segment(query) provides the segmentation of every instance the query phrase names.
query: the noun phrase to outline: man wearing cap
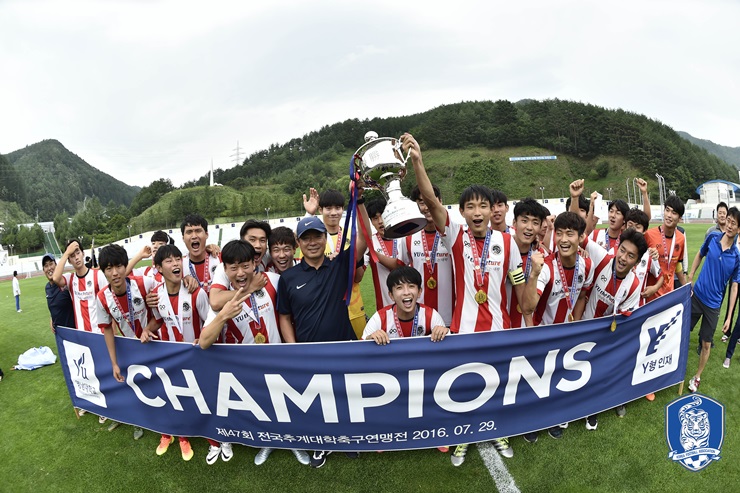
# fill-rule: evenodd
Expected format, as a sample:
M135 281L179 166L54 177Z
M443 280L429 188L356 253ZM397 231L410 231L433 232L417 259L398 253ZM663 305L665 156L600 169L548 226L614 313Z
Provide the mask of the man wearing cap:
M42 259L42 268L44 273L49 281L45 287L47 304L51 317L50 322L52 333L59 326L75 328L74 310L71 297L66 285L62 287L57 286L53 281L53 275L57 265L54 255L50 253L46 253Z

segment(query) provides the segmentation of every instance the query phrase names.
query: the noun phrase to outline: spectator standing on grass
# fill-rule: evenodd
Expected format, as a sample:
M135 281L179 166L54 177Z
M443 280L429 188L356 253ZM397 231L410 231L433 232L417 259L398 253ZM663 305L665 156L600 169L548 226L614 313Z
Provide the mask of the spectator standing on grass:
M17 271L13 271L13 276L12 284L13 290L13 294L15 298L16 310L19 314L22 310L20 308L20 296L21 292L17 275Z
M47 305L51 316L50 322L52 333L59 326L71 328L75 328L74 308L68 286L60 287L53 282L53 275L57 265L55 258L52 253L46 253L42 258L42 268L44 273L49 281L45 287Z
M705 239L710 234L714 232L724 232L726 219L728 210L728 205L724 202L720 202L716 208L716 215L715 222L707 231L705 235Z

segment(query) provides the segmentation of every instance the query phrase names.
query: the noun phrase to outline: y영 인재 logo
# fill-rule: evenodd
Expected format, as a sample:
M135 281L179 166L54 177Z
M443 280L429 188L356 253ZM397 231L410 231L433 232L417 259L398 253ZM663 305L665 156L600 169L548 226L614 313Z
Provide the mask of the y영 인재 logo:
M636 357L632 380L632 385L637 385L676 371L679 363L683 318L683 305L679 304L673 307L646 319L641 326L639 337L640 347Z
M720 452L724 435L724 408L722 404L710 398L700 394L690 394L675 400L666 406L666 436L669 448L668 457L691 471L698 471L706 467L712 462L720 459Z
M69 371L71 384L74 388L75 394L78 398L86 400L98 406L106 408L107 407L105 395L101 392L100 383L96 376L95 369L95 363L90 348L65 340L63 342L65 349L67 364Z

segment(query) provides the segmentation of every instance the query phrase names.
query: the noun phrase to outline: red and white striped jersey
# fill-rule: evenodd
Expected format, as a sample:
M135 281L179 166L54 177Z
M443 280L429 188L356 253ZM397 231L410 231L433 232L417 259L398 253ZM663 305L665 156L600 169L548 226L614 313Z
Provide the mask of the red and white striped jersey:
M506 288L509 301L509 309L508 309L510 320L511 328L519 328L525 326L523 315L516 293L511 283L507 283ZM525 277L525 281L528 279L529 275L528 271L532 269L528 265L530 261L530 257L529 252L524 253L520 253L522 270ZM541 246L536 250L543 254L543 258L547 256L546 250ZM534 278L532 282L536 282Z
M103 272L98 269L89 269L84 277L80 277L74 272L64 274L64 278L67 284L73 303L75 318L76 329L99 333L101 332L98 326L97 307L97 294L109 284Z
M158 307L152 310L155 318L163 323L159 330L160 339L166 341L193 342L200 337L200 333L210 309L208 296L202 288L198 288L190 294L185 286L181 281L179 292L173 295L168 294L166 284L159 285L156 289L158 300Z
M127 293L120 295L114 294L109 285L98 293L97 297L98 305L98 325L101 331L112 326L112 321L115 321L118 328L118 335L134 338L139 338L152 315L150 310L146 303L146 294L158 284L153 278L137 276L126 280L129 287L133 306L133 315L134 321L133 328L130 322L130 311Z
M488 250L488 258L484 269L483 286L476 286L475 264L471 245L469 240L467 224L459 224L451 221L448 213L443 240L445 246L452 256L456 298L451 325L451 333L467 333L505 329L510 328L506 287L507 277L516 285L524 282L520 258L515 240L510 234L492 230ZM476 239L478 252L483 253L484 239ZM481 290L485 295L485 301L478 303L475 296Z
M142 267L138 267L133 269L129 277L137 276L144 277L150 277L154 278L157 282L164 282L162 274L153 266L146 266Z
M566 322L573 309L582 289L588 289L593 282L594 267L590 258L586 259L577 254L578 278L572 296L573 301L572 306L568 306L564 284L570 289L573 285L573 280L575 272L575 266L571 268L564 268L565 279L561 278L556 262L560 262L558 254L551 254L545 261L537 281L537 289L540 299L533 315L533 325L548 325Z
M451 256L445 246L441 236L437 231L429 232L422 230L412 235L405 237L400 250L400 258L406 264L416 269L422 276L422 290L419 302L436 310L441 316L448 328L451 323L455 297L452 270L452 261ZM432 257L427 260L424 250L424 244L421 237L425 234L429 255L434 250L435 238L438 234L437 248L435 256L436 262L433 268L428 267Z
M628 272L624 279L614 279L614 255L607 253L605 249L587 238L585 247L594 266L594 274L592 286L587 289L588 297L582 319L592 319L610 315L614 313L628 315L638 306L640 297L639 281L633 271Z
M585 238L594 242L608 253L614 255L619 244L619 238L611 238L608 234L608 228L603 228L601 229L594 229L589 237Z
M433 327L440 326L445 326L444 321L439 313L432 308L423 304L418 304L418 319L416 331L412 335L413 320L405 321L399 320L400 328L396 326L394 312L394 305L387 306L376 312L367 323L362 336L363 339L367 339L370 335L378 330L386 331L390 339L419 336L430 335ZM401 335L397 332L401 329Z
M191 276L195 273L198 281L207 294L215 280L214 277L218 266L221 265L221 261L219 257L208 255L202 262L191 262L187 254L182 257L183 266L182 267L183 276Z
M649 273L656 281L661 275L660 263L652 258L649 251L646 251L642 258L633 269L639 282L639 288L640 292L644 291L648 286L646 281ZM640 297L639 306L643 306L646 302L644 298Z
M264 337L264 343L282 343L279 330L276 298L277 294L276 290L280 276L273 273L257 273L266 277L268 281L265 287L246 300L243 304L241 313L224 324L221 337L225 343L240 344L250 344L255 343L255 338ZM204 325L211 323L218 313L211 309ZM256 319L252 304L253 299L256 303L259 317ZM232 289L230 283L228 288Z
M393 300L390 297L386 283L387 278L390 270L384 266L379 262L374 262L369 253L365 253L365 265L369 265L371 269L376 301L376 310L393 304ZM401 259L400 250L404 242L401 239L391 240L380 239L377 233L372 236L372 247L375 252L397 259L398 262L403 263Z

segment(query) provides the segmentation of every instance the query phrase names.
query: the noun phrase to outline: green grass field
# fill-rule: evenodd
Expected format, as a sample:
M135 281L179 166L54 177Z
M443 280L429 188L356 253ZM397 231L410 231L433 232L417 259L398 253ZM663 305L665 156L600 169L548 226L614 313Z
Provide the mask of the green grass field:
M131 428L125 425L110 433L90 413L76 420L59 363L30 372L9 370L20 354L30 347L48 345L57 353L44 297L45 277L21 280L23 313L15 313L10 281L0 284L0 364L6 375L0 386L0 420L2 432L0 443L0 492L73 492L202 491L399 492L496 491L495 484L477 452L471 448L464 466L453 468L448 456L435 450L362 454L358 460L349 460L342 454L333 454L323 468L315 470L297 463L290 452L275 452L265 464L257 468L252 461L257 450L236 445L233 461L209 466L204 462L208 444L203 439L193 439L194 459L185 464L175 443L162 458L154 454L160 436L147 432L141 440L133 441ZM667 459L668 449L665 438L664 406L677 397L677 386L658 393L654 403L641 398L627 406L627 416L620 420L612 411L601 414L598 431L586 431L582 421L571 423L562 440L555 441L542 433L537 444L527 444L520 436L511 440L516 456L504 460L519 489L524 492L617 491L733 491L739 478L740 433L735 419L740 413L740 394L737 383L740 362L736 359L729 370L721 368L726 344L717 341L702 379L701 391L725 404L726 428L721 460L694 474ZM687 225L690 255L693 259L708 225ZM692 376L697 364L697 332L693 333L687 375ZM363 281L363 298L370 313L374 306L370 275Z

